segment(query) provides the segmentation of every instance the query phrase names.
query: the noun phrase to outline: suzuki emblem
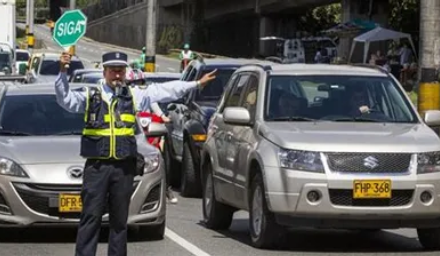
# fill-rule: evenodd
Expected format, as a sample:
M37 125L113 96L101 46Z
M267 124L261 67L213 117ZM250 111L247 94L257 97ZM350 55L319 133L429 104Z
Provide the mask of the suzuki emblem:
M377 168L375 167L379 166L378 159L372 156L370 156L368 157L363 160L363 164L364 166L369 168L372 169Z

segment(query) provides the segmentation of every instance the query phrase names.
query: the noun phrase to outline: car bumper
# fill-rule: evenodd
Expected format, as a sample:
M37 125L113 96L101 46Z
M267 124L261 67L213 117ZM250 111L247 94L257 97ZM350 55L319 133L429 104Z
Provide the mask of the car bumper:
M268 174L266 178L266 194L269 209L276 214L278 221L285 225L289 224L321 227L359 227L364 226L369 228L373 226L402 227L440 226L440 174L433 174L419 175L413 174L394 176L348 175L334 174L321 174L302 172L270 167L266 167L264 172ZM392 180L392 197L389 201L382 199L353 199L353 180L360 180L385 179L384 178ZM432 200L424 203L421 199L422 192L429 192L432 196ZM308 198L308 194L313 191L317 192L320 198L316 201L312 201ZM280 180L269 178L274 173L280 173Z
M28 179L21 179L2 176L0 178L0 226L6 226L19 227L23 226L56 225L65 226L78 225L80 213L61 214L58 210L58 200L59 194L64 192L71 193L80 193L81 187L80 183L71 184L49 183L33 182ZM162 165L159 169L154 172L146 174L141 177L137 176L135 179L129 210L128 225L159 225L165 221L166 210L164 170ZM104 226L108 221L108 209L102 218Z

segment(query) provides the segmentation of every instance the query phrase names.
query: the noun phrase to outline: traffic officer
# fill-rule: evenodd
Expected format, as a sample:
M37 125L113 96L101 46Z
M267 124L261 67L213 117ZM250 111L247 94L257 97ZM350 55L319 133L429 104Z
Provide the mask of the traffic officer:
M85 164L83 184L81 194L83 202L83 210L81 214L76 244L76 256L94 256L96 253L103 212L108 197L110 228L108 250L108 255L117 256L127 256L127 223L129 206L135 173L137 148L134 136L134 128L130 119L134 119L136 111L148 111L152 103L174 101L184 96L187 91L198 86L202 87L215 78L215 71L205 75L198 82L184 82L179 80L160 84L151 84L146 88L131 88L123 86L127 64L127 55L121 52L109 52L102 56L105 83L94 90L76 91L70 90L66 70L71 58L70 53L62 53L60 60L60 72L55 82L55 89L57 101L66 111L85 114L85 126L81 140L81 156L87 159Z

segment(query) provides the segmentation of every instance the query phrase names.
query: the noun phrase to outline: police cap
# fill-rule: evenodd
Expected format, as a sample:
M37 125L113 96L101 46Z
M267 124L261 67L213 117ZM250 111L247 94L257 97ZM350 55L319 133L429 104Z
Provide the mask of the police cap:
M127 54L120 52L109 52L102 55L102 66L106 67L107 66L115 66L126 67L128 64L127 59L128 61L128 58Z

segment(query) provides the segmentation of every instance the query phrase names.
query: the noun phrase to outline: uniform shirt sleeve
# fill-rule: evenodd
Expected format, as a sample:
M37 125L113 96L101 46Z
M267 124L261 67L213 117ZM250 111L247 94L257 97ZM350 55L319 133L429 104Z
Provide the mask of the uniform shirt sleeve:
M151 109L154 114L160 117L162 117L164 114L158 103L156 102L157 103L152 103L151 105Z
M56 98L59 105L65 109L70 112L77 113L85 113L86 104L87 96L85 91L78 92L80 91L74 91L70 90L68 81L67 76L65 72L60 72L55 82L55 88Z
M177 80L173 81L164 83L156 83L150 84L145 90L136 86L133 90L134 97L137 107L136 105L138 111L149 111L152 104L157 102L164 103L174 101L179 99L183 97L188 91L197 87L197 81L187 82Z

